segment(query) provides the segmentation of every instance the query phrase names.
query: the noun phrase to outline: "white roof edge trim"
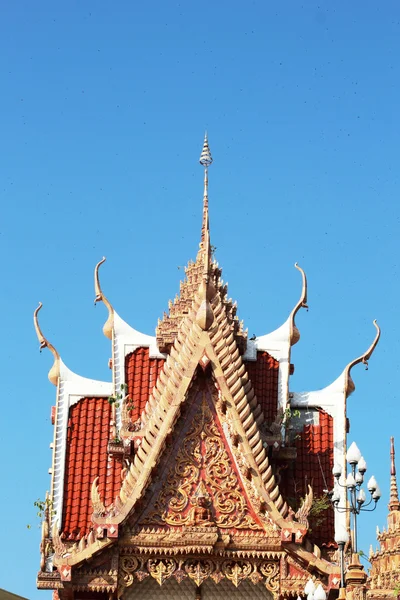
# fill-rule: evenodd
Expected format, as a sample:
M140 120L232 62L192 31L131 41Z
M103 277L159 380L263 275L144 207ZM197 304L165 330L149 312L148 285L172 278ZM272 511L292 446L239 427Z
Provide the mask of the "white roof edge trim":
M132 348L145 347L149 347L149 353L151 358L165 358L166 355L160 352L157 346L156 337L142 333L136 330L127 323L114 311L114 334L116 338L123 341L123 345L130 348L126 353L132 352Z
M55 442L53 450L54 455L53 480L53 501L54 513L52 517L52 523L57 522L60 530L62 526L62 515L65 469L65 463L67 440L67 431L69 412L69 408L85 397L108 397L113 394L113 386L112 382L105 382L91 379L80 376L71 371L60 358L60 374L56 400L57 408L55 427Z
M331 416L335 416L338 404L344 407L346 375L345 369L336 380L335 380L329 385L319 390L300 392L292 392L291 406L296 407L319 407L324 408L335 407L335 410L326 410Z
M289 316L287 320L277 329L269 333L259 337L255 340L258 350L268 350L268 348L274 348L290 342L291 326L291 316Z
M65 365L60 358L60 379L63 384L68 386L68 392L69 396L73 396L77 395L81 397L90 396L102 396L106 395L108 396L112 394L112 382L106 382L92 379L81 376L73 372Z
M333 454L334 462L341 465L345 469L345 451L346 437L345 433L346 421L345 407L346 403L346 368L331 384L319 390L304 392L294 392L290 401L291 408L320 408L326 411L333 419L333 429L334 443ZM335 528L339 526L346 526L346 516L345 512L334 511ZM342 487L335 485L335 488L339 495L340 499L339 506L343 509L346 505L346 500L344 490L345 486L342 480Z
M257 351L265 351L267 352L276 359L279 360L283 357L287 357L290 347L291 325L291 314L286 321L279 327L275 330L262 336L258 337L254 340L248 340L247 348L245 353L243 356L243 360L256 360L257 356Z

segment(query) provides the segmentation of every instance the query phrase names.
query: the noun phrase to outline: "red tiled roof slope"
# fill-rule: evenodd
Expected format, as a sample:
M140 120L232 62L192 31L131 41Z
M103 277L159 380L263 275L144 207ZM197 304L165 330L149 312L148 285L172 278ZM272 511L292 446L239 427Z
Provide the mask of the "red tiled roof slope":
M126 357L125 362L125 380L128 387L127 392L133 403L133 409L130 414L133 423L139 418L154 387L158 378L160 372L165 361L161 358L149 358L149 348L142 347L137 349Z
M279 362L265 351L257 353L257 361L245 361L248 374L259 403L263 411L266 422L269 424L273 422L277 414L278 394Z
M64 489L62 529L62 537L73 540L78 539L87 534L92 525L91 487L94 479L99 476L98 484L100 495L106 506L111 505L119 491L121 484L121 472L122 464L107 454L107 446L110 434L111 406L106 398L84 398L70 408L68 426Z
M324 496L324 490L333 488L334 483L332 474L334 441L333 436L333 417L321 409L317 409L319 414L319 425L306 425L302 432L298 434L296 441L297 457L293 469L286 472L283 476L283 485L289 502L293 499L297 504L306 494L308 485L312 486L315 499ZM317 517L317 522L311 518L310 526L312 530L309 537L317 544L321 546L329 546L334 545L334 514L331 505Z

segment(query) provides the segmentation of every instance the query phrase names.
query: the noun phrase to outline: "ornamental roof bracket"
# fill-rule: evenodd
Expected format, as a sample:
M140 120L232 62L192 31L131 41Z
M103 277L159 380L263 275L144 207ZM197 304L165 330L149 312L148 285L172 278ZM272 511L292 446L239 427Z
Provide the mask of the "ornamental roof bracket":
M351 376L351 372L352 368L358 364L362 363L366 366L366 370L368 370L368 362L377 345L380 338L381 331L376 319L372 322L376 329L376 333L375 338L370 346L366 352L351 362L347 365L344 371L345 379L345 392L347 398L355 389L355 385L353 381Z
M307 280L306 275L303 269L296 262L294 266L301 273L302 277L302 291L299 300L293 309L290 316L290 342L291 346L295 345L299 341L300 337L300 333L296 326L295 322L295 318L298 312L302 308L306 308L308 311L307 296Z
M114 310L111 304L108 300L103 293L100 285L99 276L99 268L106 260L105 256L103 259L97 263L95 268L94 275L95 294L96 294L94 302L95 305L101 301L105 304L108 310L108 317L106 322L103 327L103 333L108 339L112 340L112 335L114 324Z
M57 386L60 373L60 356L58 352L50 342L44 336L39 325L38 318L38 314L42 307L42 303L40 301L38 307L35 309L33 318L35 330L40 344L40 352L43 348L47 347L53 355L54 358L54 362L48 374L50 382Z
M91 499L93 511L93 515L94 517L98 516L102 516L106 511L104 504L101 499L101 498L98 486L99 478L97 475L93 481L91 489Z

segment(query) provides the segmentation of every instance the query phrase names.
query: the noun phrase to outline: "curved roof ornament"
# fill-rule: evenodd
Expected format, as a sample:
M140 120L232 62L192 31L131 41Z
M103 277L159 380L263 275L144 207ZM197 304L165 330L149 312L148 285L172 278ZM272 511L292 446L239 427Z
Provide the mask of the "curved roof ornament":
M114 324L114 310L112 306L108 300L103 293L101 289L99 278L99 268L106 260L105 256L103 259L97 263L95 268L94 275L95 294L96 294L94 302L95 305L101 301L105 304L108 310L108 317L106 322L103 327L103 333L108 339L112 340L112 335Z
M302 277L302 291L299 300L292 311L290 317L291 334L290 335L290 344L293 346L299 341L300 337L300 333L296 326L295 322L295 318L300 308L306 308L308 311L307 296L307 280L306 275L303 269L296 262L294 266L301 273Z
M33 318L35 330L40 344L40 352L43 348L47 347L54 356L54 362L48 374L49 381L57 386L60 373L60 356L58 352L54 347L44 336L39 325L38 318L38 314L42 307L42 303L40 301L38 307L35 309Z
M376 329L376 333L375 338L370 346L366 352L351 362L347 365L344 372L345 376L345 386L346 398L355 390L355 385L351 377L351 372L352 368L358 364L362 363L366 366L366 370L368 370L368 362L377 345L380 338L381 331L376 319L372 322Z

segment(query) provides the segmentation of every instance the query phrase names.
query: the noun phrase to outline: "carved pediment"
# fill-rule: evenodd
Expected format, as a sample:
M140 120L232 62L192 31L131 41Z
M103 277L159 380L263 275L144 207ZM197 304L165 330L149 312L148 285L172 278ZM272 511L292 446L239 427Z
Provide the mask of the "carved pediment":
M216 404L218 400L217 391L210 377L206 383L203 379L202 385L195 385L189 393L186 409L176 425L170 447L162 459L153 480L155 482L145 495L140 513L130 519L130 525L143 536L154 527L159 530L178 529L183 533L189 529L191 539L197 539L196 531L201 532L201 539L208 538L208 545L213 537L214 543L222 540L221 535L233 534L237 531L244 533L261 534L265 537L267 525L269 544L274 542L279 545L280 535L276 528L259 513L246 489L251 486L249 482L243 483L246 477L245 470L235 458L218 415ZM179 536L175 536L176 541L179 542Z

